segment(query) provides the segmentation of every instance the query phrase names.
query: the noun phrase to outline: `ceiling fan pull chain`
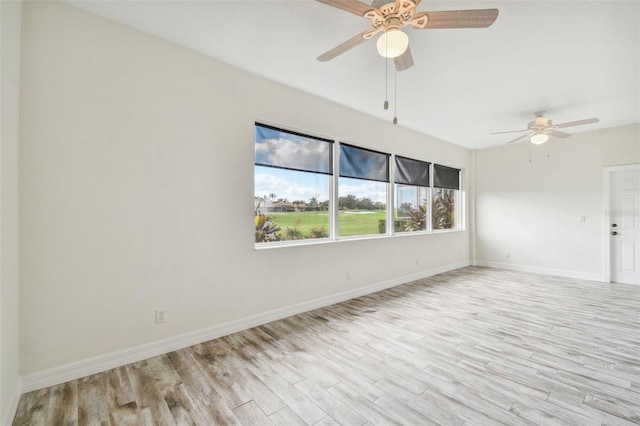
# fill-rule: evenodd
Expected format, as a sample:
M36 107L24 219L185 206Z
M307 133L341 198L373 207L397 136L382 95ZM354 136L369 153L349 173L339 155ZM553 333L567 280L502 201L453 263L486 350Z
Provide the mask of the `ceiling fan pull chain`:
M384 110L388 110L389 105L388 100L388 58L385 58L385 93Z
M394 112L393 125L397 125L398 120L397 119L397 68L396 70L394 66Z

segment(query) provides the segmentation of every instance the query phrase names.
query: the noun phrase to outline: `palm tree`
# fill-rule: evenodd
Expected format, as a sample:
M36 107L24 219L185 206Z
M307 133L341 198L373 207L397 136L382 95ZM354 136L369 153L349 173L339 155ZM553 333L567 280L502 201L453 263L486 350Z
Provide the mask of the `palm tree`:
M309 201L309 205L313 208L311 209L315 211L315 208L318 204L318 198L314 196L315 197L310 198Z

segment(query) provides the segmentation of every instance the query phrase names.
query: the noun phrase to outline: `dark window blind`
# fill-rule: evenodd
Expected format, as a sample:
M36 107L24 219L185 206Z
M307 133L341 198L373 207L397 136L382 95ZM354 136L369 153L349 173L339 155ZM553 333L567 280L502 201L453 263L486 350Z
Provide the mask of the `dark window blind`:
M340 144L340 164L339 168L340 176L344 177L385 182L389 182L389 160L390 154L378 152L349 145Z
M431 163L399 156L395 156L395 163L396 167L395 174L395 183L418 186L428 187L430 182L429 177L429 172L430 164Z
M255 165L261 166L326 174L333 174L332 150L333 141L289 131L266 125L255 123Z
M440 165L434 163L434 187L448 189L460 189L460 169L453 168Z

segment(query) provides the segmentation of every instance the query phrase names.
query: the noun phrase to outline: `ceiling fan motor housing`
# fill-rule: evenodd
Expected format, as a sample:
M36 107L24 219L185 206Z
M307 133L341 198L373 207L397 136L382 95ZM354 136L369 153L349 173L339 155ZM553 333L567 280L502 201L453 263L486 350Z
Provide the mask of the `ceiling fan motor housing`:
M537 116L534 121L528 123L528 129L532 131L543 131L552 126L552 122L549 118L541 116Z
M382 5L378 8L370 11L365 14L364 17L370 20L372 27L380 31L398 30L410 24L415 12L416 3L412 0L405 0L400 3L399 8L394 1Z

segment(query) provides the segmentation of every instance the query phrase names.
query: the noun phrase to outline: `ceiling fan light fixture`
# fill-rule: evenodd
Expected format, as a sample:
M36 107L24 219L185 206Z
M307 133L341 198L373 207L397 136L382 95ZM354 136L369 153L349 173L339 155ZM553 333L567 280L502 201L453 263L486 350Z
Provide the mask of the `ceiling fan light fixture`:
M400 30L396 29L391 29L386 31L378 38L377 45L378 54L385 58L395 58L403 54L407 49L409 41L407 34Z
M530 142L537 145L540 145L546 142L549 138L547 134L543 133L536 133L530 138Z

